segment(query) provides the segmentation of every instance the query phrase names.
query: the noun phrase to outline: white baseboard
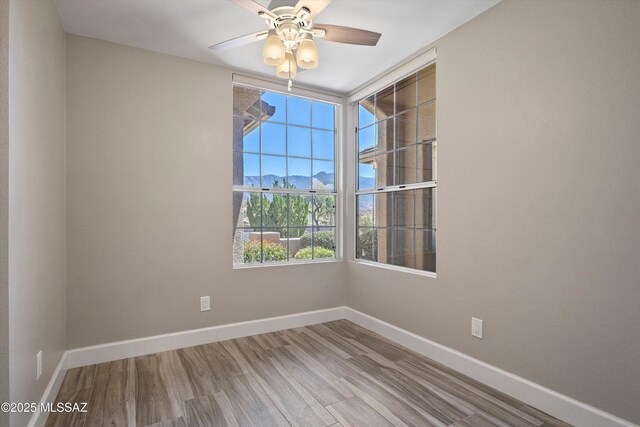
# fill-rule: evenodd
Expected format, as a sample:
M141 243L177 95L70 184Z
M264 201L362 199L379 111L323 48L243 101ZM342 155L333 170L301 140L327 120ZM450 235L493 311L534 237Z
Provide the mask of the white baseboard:
M67 369L72 368L171 350L225 340L311 325L345 318L345 307L332 308L295 314L210 327L136 339L105 344L69 350L67 352Z
M67 358L67 351L61 357L57 366L53 373L45 391L41 399L40 403L53 403L57 395L67 370L66 368ZM43 427L45 424L49 413L40 411L40 407L38 407L29 420L28 427Z
M52 402L55 398L67 369L208 343L343 319L347 319L406 347L435 360L470 377L499 390L547 413L571 424L582 427L640 427L632 423L486 363L373 317L348 307L327 309L192 330L69 350L62 357L42 398L43 402ZM47 414L34 413L28 427L44 426Z
M485 384L505 393L555 417L576 426L585 427L638 427L637 425L547 388L452 349L353 309L346 306L345 311L347 319L361 326L428 357Z

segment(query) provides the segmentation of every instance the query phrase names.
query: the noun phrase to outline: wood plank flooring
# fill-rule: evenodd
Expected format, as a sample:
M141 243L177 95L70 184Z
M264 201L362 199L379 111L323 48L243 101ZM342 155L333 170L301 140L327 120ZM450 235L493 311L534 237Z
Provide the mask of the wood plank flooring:
M521 402L345 320L214 343L68 370L58 395L56 402L88 402L88 413L50 413L46 426L149 426L158 427L181 426L300 426L304 427L345 426L447 426L462 427L517 426L556 427L568 425Z

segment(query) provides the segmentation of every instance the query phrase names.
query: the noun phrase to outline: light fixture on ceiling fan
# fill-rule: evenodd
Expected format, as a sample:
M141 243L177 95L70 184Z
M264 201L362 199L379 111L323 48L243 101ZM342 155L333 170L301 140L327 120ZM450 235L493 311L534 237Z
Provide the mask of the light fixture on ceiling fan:
M277 76L289 80L289 91L291 87L291 80L296 76L298 69L312 69L318 66L318 50L313 37L329 41L366 46L375 46L381 36L380 33L349 27L324 24L313 25L313 18L329 5L331 0L299 0L295 6L290 6L288 0L272 0L268 9L252 0L230 0L264 19L268 27L268 31L260 31L216 44L208 47L215 51L219 51L240 46L260 40L265 40L263 48L263 60L265 64L275 67Z

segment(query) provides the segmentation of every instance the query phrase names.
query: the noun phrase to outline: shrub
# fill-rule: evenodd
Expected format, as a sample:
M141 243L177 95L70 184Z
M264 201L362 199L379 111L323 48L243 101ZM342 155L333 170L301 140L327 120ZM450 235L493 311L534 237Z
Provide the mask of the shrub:
M315 240L314 245L317 249L319 247L330 250L333 250L335 245L334 240L334 231L320 231L315 233ZM301 236L300 243L303 248L312 246L312 233L306 233Z
M321 247L315 247L315 258L333 258L335 255L334 251L332 250ZM298 251L294 257L296 259L312 259L312 247L308 246L303 248Z
M282 261L287 260L288 256L287 249L278 243L264 240L262 245L264 262ZM254 241L248 241L244 243L244 263L255 263L261 261L260 252L261 243L258 239Z

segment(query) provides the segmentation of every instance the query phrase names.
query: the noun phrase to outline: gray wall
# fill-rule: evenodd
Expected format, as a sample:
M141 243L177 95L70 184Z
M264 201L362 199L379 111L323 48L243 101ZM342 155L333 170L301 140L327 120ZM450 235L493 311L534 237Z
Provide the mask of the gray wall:
M10 5L9 66L9 231L9 261L10 397L13 402L38 402L66 347L66 258L65 235L65 36L52 1L11 1ZM43 351L43 374L36 382L36 352ZM30 414L14 414L10 425L25 425Z
M348 302L349 306L626 419L640 423L640 330L640 141L640 1L504 1L438 41L437 97L438 101L438 278L434 279L350 263L348 271ZM481 341L470 336L470 317L483 318L485 338Z
M88 38L67 35L68 173L67 177L68 299L68 347L72 348L222 324L339 306L346 302L345 263L237 270L232 270L232 161L232 99L231 72L214 66ZM212 311L199 312L199 296L211 295Z
M8 54L9 44L8 40L9 32L9 0L0 0L0 402L5 402L9 400L9 329L8 322L9 318L8 281L8 192L9 188L8 179L9 130L8 106ZM0 412L0 425L9 425L9 413Z
M11 144L9 250L11 318L11 378L12 400L37 401L64 346L65 294L67 299L67 349L89 345L342 305L350 306L634 422L640 422L637 358L640 353L640 280L640 147L639 143L640 2L505 1L438 41L438 278L433 279L351 263L231 270L231 71L208 65L77 36L67 36L67 195L68 293L64 288L64 63L64 37L50 2L11 2L11 43L25 43L10 52L12 80L9 103ZM481 341L469 336L471 315L485 320L485 338ZM45 374L35 383L35 351L45 351ZM212 296L212 311L199 313L199 296Z

